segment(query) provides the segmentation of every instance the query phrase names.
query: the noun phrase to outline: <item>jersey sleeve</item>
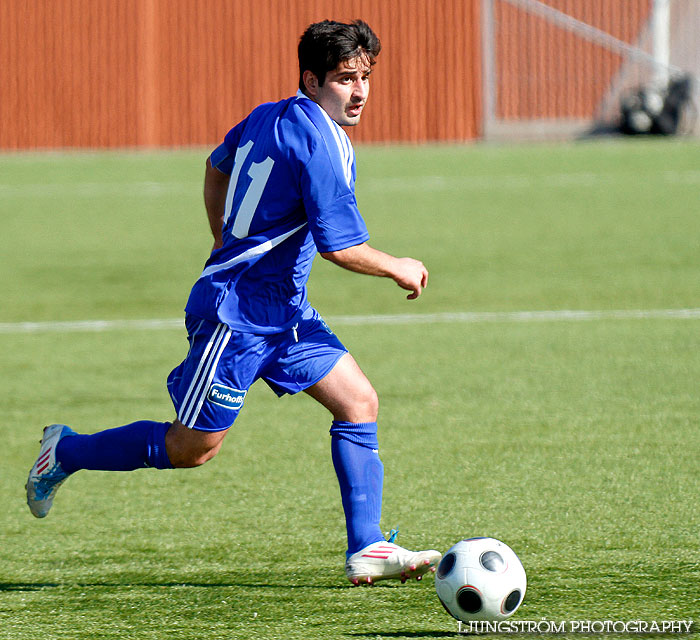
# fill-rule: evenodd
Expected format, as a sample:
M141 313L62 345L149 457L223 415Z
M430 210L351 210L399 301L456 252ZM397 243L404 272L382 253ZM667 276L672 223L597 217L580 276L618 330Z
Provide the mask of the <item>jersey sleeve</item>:
M211 166L226 174L231 175L233 168L233 161L234 157L230 154L225 144L222 143L212 151L209 158Z
M209 158L211 166L226 174L231 175L235 158L236 150L238 146L247 118L227 133L222 143L212 151Z
M354 190L352 159L337 149L335 139L329 142L320 139L315 146L309 160L303 168L301 179L302 194L310 230L318 251L323 253L341 250L367 241L370 237L367 228L358 208Z

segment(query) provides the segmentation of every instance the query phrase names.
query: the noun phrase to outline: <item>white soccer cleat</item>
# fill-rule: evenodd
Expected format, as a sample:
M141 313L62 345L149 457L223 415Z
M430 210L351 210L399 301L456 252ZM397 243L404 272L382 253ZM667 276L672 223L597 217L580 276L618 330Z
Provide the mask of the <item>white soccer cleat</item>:
M345 567L347 577L354 585L367 584L373 584L379 580L392 579L398 579L403 583L410 579L421 580L424 574L435 571L442 556L437 550L417 551L410 551L391 542L379 541L368 546L350 556L347 561Z
M64 471L56 460L55 453L58 442L64 437L75 433L68 426L57 424L48 426L44 430L39 455L29 474L26 486L27 496L27 503L33 515L38 518L42 518L46 516L51 508L57 490L69 475Z

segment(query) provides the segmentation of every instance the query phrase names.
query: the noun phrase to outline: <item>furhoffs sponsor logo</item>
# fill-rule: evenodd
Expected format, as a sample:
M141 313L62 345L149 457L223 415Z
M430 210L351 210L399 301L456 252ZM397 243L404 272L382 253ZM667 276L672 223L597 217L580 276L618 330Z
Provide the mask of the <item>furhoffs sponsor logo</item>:
M247 392L231 388L218 384L213 384L210 389L208 395L208 400L218 405L234 410L238 410L242 407L246 393Z

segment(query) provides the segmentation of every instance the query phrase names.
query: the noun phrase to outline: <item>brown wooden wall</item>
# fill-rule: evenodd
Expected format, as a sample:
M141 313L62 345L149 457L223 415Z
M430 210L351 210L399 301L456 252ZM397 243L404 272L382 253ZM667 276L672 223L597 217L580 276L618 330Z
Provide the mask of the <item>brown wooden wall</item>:
M298 78L296 50L299 35L308 23L327 18L346 20L361 17L369 22L383 41L383 50L372 78L372 95L361 125L351 133L356 141L392 141L469 140L479 135L481 105L479 0L272 0L0 0L0 149L146 147L213 144L257 103L287 97L296 91Z
M229 128L261 102L283 98L295 93L298 79L296 47L300 33L311 22L327 18L346 20L362 17L370 23L383 41L383 49L373 75L371 100L359 127L348 131L355 141L463 141L479 137L484 127L482 85L481 0L165 0L0 0L0 150L47 148L166 147L215 144ZM526 11L513 0L493 0L496 87L492 118L512 124L533 119L590 118L622 65L621 56ZM651 0L543 0L546 4L631 44L636 43L649 17Z

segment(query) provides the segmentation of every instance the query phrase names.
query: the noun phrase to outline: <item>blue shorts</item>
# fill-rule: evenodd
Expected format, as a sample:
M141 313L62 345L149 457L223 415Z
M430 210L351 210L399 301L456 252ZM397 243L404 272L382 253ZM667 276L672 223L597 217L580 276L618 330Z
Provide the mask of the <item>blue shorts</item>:
M179 421L189 428L205 431L218 431L227 429L232 425L244 403L248 389L260 377L280 396L297 393L312 386L327 375L347 350L314 309L310 307L303 315L296 329L267 335L238 332L223 324L219 324L190 315L185 318L190 348L184 361L169 374L167 384Z

